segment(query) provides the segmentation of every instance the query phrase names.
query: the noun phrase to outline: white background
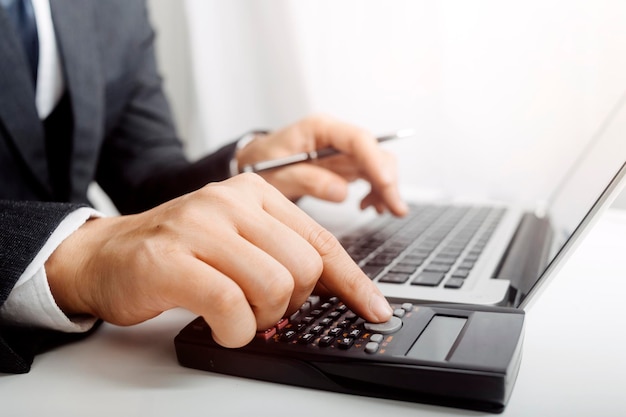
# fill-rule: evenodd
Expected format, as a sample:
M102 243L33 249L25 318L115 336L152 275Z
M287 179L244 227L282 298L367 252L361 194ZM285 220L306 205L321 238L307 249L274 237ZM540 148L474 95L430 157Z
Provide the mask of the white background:
M413 126L418 137L388 146L399 158L401 181L450 193L529 201L544 198L602 122L626 88L626 1L540 0L510 1L342 0L299 1L295 0L150 0L152 16L159 35L159 56L168 92L190 155L195 158L252 128L277 128L310 113L323 112L362 126L377 134Z

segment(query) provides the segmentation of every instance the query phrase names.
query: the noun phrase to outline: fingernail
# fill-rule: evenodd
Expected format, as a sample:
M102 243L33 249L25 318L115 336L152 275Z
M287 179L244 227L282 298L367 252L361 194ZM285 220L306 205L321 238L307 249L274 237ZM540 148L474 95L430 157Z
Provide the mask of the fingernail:
M393 311L387 300L381 295L375 293L371 300L370 306L371 310L376 317L381 321L386 321L390 318L393 313Z

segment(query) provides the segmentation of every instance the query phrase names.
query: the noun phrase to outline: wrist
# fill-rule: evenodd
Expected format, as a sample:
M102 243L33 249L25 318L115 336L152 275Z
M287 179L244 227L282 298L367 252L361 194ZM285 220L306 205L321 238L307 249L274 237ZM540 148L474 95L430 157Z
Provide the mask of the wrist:
M231 159L229 165L230 176L232 177L242 172L241 157L241 152L251 143L260 137L265 135L269 132L262 130L254 130L247 133L238 139Z
M87 315L96 316L95 312L91 307L90 297L91 293L88 287L90 274L88 270L88 265L96 253L97 249L105 243L97 241L99 236L106 236L99 229L100 224L112 220L107 218L92 218L86 222L62 242L51 255L45 263L45 268L50 290L58 307L68 316L77 315Z

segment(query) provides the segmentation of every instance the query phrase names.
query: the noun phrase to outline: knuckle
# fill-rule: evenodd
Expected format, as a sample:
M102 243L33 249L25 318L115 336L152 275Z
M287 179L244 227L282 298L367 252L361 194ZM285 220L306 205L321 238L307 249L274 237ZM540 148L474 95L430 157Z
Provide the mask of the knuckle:
M285 268L275 268L268 276L265 281L263 289L263 294L259 294L260 301L263 303L263 307L270 310L275 310L284 306L291 297L295 288L295 284L294 279L290 272Z
M300 280L306 287L314 286L317 281L321 275L323 270L323 265L322 258L316 253L312 256L310 256L303 260L300 266L301 267Z
M324 228L320 227L315 227L309 234L309 241L322 257L330 256L337 253L342 250L342 248L339 242L331 232Z
M213 183L206 186L199 190L199 195L203 198L213 202L218 201L222 201L227 202L234 198L233 193L234 195L233 187L229 187L226 183Z
M233 178L233 180L246 186L259 187L263 187L267 185L266 181L259 175L255 173L243 173Z
M243 294L235 288L228 288L224 289L214 296L210 297L211 309L214 315L218 316L222 320L228 320L229 317L236 317L242 302L246 302Z

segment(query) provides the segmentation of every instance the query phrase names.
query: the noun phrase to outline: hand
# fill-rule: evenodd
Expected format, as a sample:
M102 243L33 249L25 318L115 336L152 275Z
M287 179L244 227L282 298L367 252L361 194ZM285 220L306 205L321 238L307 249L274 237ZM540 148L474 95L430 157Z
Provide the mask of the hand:
M237 159L240 167L257 162L333 146L343 154L308 163L302 163L260 173L265 179L292 200L308 195L331 201L342 202L347 196L349 182L361 177L371 183L371 191L361 202L362 209L372 206L380 213L388 210L392 213L400 216L406 214L408 209L398 193L395 158L380 148L374 136L358 128L326 117L310 117L279 131L260 137L238 152Z
M146 320L176 306L184 307L204 317L212 329L215 340L227 348L246 345L258 330L269 328L281 318L293 312L303 303L314 288L327 290L343 299L356 313L371 321L378 322L389 320L392 312L389 305L374 285L344 251L336 239L276 190L255 174L244 174L220 183L216 183L137 215L90 220L61 244L45 265L51 289L57 303L66 314L89 314L115 324L130 325Z

